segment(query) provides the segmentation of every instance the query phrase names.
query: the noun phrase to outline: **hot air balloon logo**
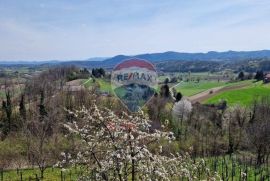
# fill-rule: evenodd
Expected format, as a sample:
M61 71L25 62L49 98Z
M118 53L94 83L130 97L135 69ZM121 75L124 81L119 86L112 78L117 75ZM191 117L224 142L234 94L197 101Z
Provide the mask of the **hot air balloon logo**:
M157 88L158 82L157 78L158 78L156 69L150 62L141 59L133 58L134 59L129 59L122 62L116 66L113 70L111 78L112 88L115 94L121 101L131 112L136 112L148 102L155 93Z

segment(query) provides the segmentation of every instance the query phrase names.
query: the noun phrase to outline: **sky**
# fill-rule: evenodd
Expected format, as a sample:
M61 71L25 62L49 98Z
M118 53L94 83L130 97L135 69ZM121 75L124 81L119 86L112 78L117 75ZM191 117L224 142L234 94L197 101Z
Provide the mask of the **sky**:
M8 61L29 60L81 60L93 57L108 57L120 54L131 55L144 53L163 52L167 51L190 52L224 51L231 50L240 51L270 49L270 0L265 0L0 0L0 60Z

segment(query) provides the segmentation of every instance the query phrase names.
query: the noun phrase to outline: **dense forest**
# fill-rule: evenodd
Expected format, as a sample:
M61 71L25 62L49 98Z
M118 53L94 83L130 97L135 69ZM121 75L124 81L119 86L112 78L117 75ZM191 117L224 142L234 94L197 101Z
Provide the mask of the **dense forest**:
M169 72L189 72L187 71L196 72L204 72L209 71L214 72L218 72L222 70L226 70L229 69L236 72L242 71L249 72L255 72L259 70L266 71L270 71L270 59L268 58L261 58L257 59L250 59L231 61L181 61L177 60L165 61L156 63L156 65L157 69L162 71Z

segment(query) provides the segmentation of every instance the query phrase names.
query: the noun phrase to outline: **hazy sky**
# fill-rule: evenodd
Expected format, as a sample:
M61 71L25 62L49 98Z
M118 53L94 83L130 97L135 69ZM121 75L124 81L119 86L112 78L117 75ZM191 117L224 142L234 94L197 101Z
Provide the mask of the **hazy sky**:
M204 52L212 50L222 51L231 50L249 50L270 49L270 0L264 0L64 0L0 0L0 60L46 60L83 59L100 56L112 56L118 54L133 54L170 51L191 52Z

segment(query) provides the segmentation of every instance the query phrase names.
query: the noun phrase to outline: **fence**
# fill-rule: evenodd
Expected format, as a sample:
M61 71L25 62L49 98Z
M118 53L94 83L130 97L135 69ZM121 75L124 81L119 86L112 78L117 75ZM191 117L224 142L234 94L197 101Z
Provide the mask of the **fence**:
M44 177L44 179L41 179L39 175L36 173L34 173L37 170L32 169L33 173L32 174L29 174L29 172L30 168L28 171L17 169L16 170L14 174L14 171L6 170L0 168L0 181L40 181L44 180L57 181L75 181L79 174L71 171L63 171L59 169L55 170L56 169L51 168L51 171L47 174L51 174L54 176L49 178Z
M212 173L217 172L223 181L270 181L270 176L269 163L266 159L265 163L259 166L256 165L256 160L251 158L239 157L234 156L230 157L231 156L223 156L221 157L213 157L205 158L204 166L202 169L198 169L197 176L198 180L203 180L206 176L206 172L205 167L209 168ZM42 180L37 173L36 169L32 169L32 173L31 171L17 169L16 171L12 170L13 174L9 173L12 171L4 170L0 168L0 181L42 181ZM46 175L44 180L49 181L74 181L82 174L82 170L74 167L68 170L64 171L58 168L50 168L46 169ZM185 179L180 178L181 181ZM47 178L48 175L51 178Z

